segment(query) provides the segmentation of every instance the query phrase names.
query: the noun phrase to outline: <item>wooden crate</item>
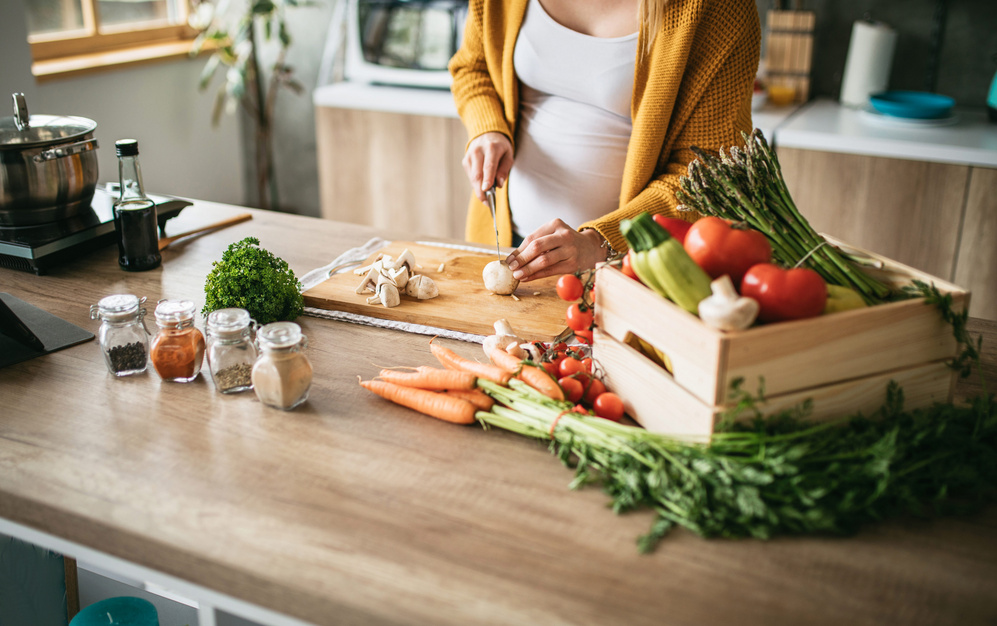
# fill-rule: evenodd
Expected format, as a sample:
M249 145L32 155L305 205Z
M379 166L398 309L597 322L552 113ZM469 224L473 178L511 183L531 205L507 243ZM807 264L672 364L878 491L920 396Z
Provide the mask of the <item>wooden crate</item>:
M605 374L607 386L621 395L628 413L649 430L697 438L710 436L720 415L732 406L732 382L743 379L742 389L756 396L763 379L766 402L761 407L766 414L797 405L807 399L813 399L813 420L838 417L861 411L868 414L883 404L887 383L893 379L904 388L905 406L913 408L951 399L956 373L945 365L958 349L950 327L941 317L936 307L914 299L807 319L760 326L737 332L722 332L712 328L611 266L598 269L593 354ZM915 279L934 284L943 293L952 293L954 311L969 306L969 291L878 255L860 251L883 266L870 272L893 285L904 285ZM671 374L626 343L632 333L663 351L672 361Z

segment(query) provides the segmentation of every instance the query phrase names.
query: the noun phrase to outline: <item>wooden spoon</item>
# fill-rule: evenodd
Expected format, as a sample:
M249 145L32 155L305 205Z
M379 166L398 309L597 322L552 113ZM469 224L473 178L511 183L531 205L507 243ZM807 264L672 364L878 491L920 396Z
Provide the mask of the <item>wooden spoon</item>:
M209 225L168 237L160 238L158 244L158 249L161 251L174 242L180 239L196 234L219 229L245 221L252 219L251 213L243 213L231 218Z

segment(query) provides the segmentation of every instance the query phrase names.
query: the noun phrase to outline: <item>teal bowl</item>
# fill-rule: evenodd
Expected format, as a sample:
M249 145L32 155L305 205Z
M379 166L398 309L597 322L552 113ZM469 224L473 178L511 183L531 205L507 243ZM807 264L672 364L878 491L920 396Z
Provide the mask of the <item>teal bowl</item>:
M955 102L953 98L935 93L911 91L889 91L870 95L870 104L875 110L886 115L905 118L928 119L934 119L947 117L951 115Z

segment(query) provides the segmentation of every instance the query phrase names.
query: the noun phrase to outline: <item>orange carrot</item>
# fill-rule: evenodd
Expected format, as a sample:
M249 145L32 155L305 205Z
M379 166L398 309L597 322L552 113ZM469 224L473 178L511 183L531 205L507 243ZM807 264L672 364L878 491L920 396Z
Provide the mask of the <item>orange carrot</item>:
M423 366L419 366L414 372L407 372L389 369L381 369L378 378L382 380L404 386L413 387L430 390L444 390L455 389L470 390L475 388L476 376L468 372Z
M477 408L484 411L490 411L495 401L480 389L472 390L447 390L443 392L450 396L463 399L469 401Z
M492 381L502 385L507 385L512 375L493 364L481 363L463 357L449 349L431 342L430 347L432 352L444 367L451 369L472 373L477 377Z
M363 387L384 398L398 404L439 419L458 424L471 424L475 422L476 407L468 401L442 393L375 380L359 382Z
M494 349L489 354L492 361L499 367L513 375L550 398L558 400L564 400L564 393L559 384L544 369L522 363L520 359L502 350Z

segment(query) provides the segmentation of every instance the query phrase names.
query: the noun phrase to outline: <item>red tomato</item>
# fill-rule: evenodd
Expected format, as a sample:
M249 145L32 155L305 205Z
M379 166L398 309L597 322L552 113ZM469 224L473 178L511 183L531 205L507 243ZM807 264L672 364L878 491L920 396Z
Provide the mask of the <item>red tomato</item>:
M764 234L756 230L732 227L728 222L720 218L711 216L702 218L692 225L686 237L684 247L696 263L713 279L728 273L735 285L739 285L748 269L754 265L761 263L768 263L771 259L771 247Z
M575 330L574 333L575 336L579 341L588 345L591 345L593 341L593 334L591 330Z
M591 373L593 366L593 361L592 357L582 358L582 362L585 367L586 372Z
M627 276L635 280L641 281L636 274L633 269L632 263L632 259L633 251L629 250L626 255L623 256L621 271Z
M679 218L673 218L658 214L651 216L661 227L668 231L671 236L684 243L692 224Z
M827 295L827 287L823 278L815 271L805 268L785 270L773 264L766 263L753 266L747 271L741 284L741 293L758 301L760 306L759 320L763 322L772 322L807 318L816 316L821 314L825 306Z
M567 357L560 362L558 370L560 378L583 372L585 371L584 365L581 360L573 357Z
M575 404L581 400L584 390L582 382L575 378L568 376L559 379L558 382L564 392L566 399Z
M592 326L593 318L593 312L590 308L583 309L579 303L574 303L568 307L566 314L566 321L568 326L573 330L577 332L587 330Z
M602 394L606 392L606 386L598 379L593 377L587 385L583 399L590 404L594 403L595 399Z
M548 374L557 379L558 373L558 367L557 363L553 362L543 362L542 367L546 370Z
M622 419L624 412L623 400L613 392L604 392L596 397L593 403L593 407L596 415L612 421L618 422Z
M567 343L562 342L551 345L551 349L557 352L563 352L567 350Z
M584 288L583 284L579 277L573 274L564 274L558 280L556 284L556 291L558 295L562 300L572 302L581 298L583 294Z

